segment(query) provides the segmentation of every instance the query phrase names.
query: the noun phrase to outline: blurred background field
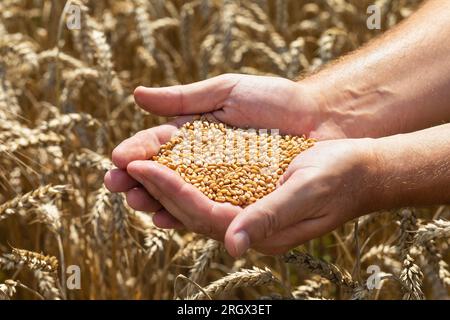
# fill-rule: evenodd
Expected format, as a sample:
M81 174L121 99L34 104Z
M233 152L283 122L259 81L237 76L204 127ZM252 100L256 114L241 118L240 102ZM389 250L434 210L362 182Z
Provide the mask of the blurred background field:
M23 299L158 299L184 298L279 299L413 299L417 298L448 299L450 283L449 260L450 211L448 207L412 208L374 214L349 223L342 228L302 246L299 252L281 257L269 257L253 252L236 261L229 257L218 242L187 233L160 230L153 226L149 215L131 210L125 203L122 195L110 194L102 185L104 172L111 167L110 152L119 142L140 130L164 123L167 119L146 113L135 106L132 92L137 85L162 86L188 83L228 72L280 76L292 79L304 76L362 45L405 19L417 9L421 1L409 0L318 0L258 0L252 1L222 0L167 1L159 0L72 0L1 0L0 9L0 298ZM381 12L381 30L369 30L366 26L368 5L376 4ZM368 290L366 284L371 275L366 268L371 265L379 266L383 280L380 289ZM80 288L67 287L67 280L77 287L70 265L80 269ZM80 28L67 28L73 20L80 13Z

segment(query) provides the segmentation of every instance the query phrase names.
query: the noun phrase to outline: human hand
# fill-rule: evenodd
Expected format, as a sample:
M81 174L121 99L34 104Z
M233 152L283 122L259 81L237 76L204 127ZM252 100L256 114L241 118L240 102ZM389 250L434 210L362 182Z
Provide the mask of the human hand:
M119 169L113 169L105 175L105 184L111 192L126 192L129 205L138 210L153 212L162 209L161 204L157 201L134 179L127 172L127 167L133 160L147 160L158 152L160 145L168 141L179 125L191 118L182 115L205 113L216 118L220 121L233 126L272 129L279 129L281 133L298 134L308 134L312 137L319 138L335 138L340 136L340 132L327 130L326 125L321 124L319 118L321 114L318 99L309 94L307 89L300 84L286 79L271 77L265 77L231 74L227 74L204 81L183 86L176 86L164 88L138 88L135 92L135 99L141 107L155 114L169 116L181 116L171 123L140 132L133 137L124 141L113 151L112 160ZM156 213L155 217L156 221L160 215Z
M237 74L225 74L206 80L186 85L161 88L150 88L138 87L135 92L135 101L144 109L154 114L165 116L195 115L208 113L221 122L240 128L246 128L279 129L281 134L301 135L306 134L310 137L322 140L327 139L346 138L345 134L323 113L322 96L315 88L283 78L245 75Z
M231 255L238 256L250 247L267 254L281 253L306 241L321 235L335 228L344 222L371 210L367 198L373 182L370 176L371 154L367 140L334 140L336 141L319 142L312 148L299 155L291 164L274 192L244 209L228 204L217 203L209 199L193 186L187 183L176 173L166 167L152 161L140 160L131 162L127 168L128 174L142 185L150 195L160 203L160 208L165 207L154 215L154 221L157 226L163 228L184 228L225 242L225 246Z

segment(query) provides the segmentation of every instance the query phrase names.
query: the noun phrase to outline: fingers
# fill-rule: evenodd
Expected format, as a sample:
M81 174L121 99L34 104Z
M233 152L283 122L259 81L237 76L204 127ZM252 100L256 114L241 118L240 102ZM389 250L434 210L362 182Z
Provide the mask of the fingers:
M161 204L152 197L145 189L141 187L137 187L132 189L126 193L126 199L129 206L135 210L139 211L148 212L155 212L163 208L162 207Z
M112 192L126 192L135 187L139 187L139 183L129 175L126 171L119 169L112 169L106 173L104 179L104 183L107 189Z
M176 132L179 127L186 122L192 120L192 117L180 117L166 124L145 130L138 133L132 137L125 140L114 149L112 155L112 161L119 169L125 169L130 162L137 160L147 160L158 153L161 145L169 141Z
M153 216L153 223L158 227L162 229L173 229L180 230L185 229L185 226L178 220L171 215L167 210L163 209L156 212Z
M136 103L144 109L157 115L174 116L205 113L213 111L221 107L220 104L225 101L232 89L239 80L239 75L226 74L206 80L186 85L181 85L159 88L152 88L138 87L134 93Z
M302 214L304 211L311 215L308 199L308 194L312 186L308 184L306 176L300 176L294 174L282 185L273 192L257 202L243 210L232 222L226 232L225 241L225 247L232 256L237 257L241 256L249 247L267 238L289 226L296 224L305 218Z
M235 215L234 210L227 206L221 206L218 210L215 203L209 199L195 187L187 183L175 172L164 166L152 161L135 161L130 163L127 169L128 173L135 179L145 186L148 192L163 205L164 208L190 230L198 233L217 237L218 234L224 235L227 227Z

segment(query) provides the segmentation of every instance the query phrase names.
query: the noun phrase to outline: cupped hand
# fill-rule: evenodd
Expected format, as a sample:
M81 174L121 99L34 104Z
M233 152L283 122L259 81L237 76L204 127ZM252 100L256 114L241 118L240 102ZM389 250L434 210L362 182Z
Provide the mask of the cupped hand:
M189 115L204 113L214 117L223 122L233 126L272 129L279 129L282 133L299 134L310 134L314 136L320 113L318 105L313 98L308 96L302 86L295 82L283 78L251 76L234 74L225 74L211 79L191 84L161 88L150 88L138 87L135 92L135 100L144 109L154 114L177 117L173 122L143 131L124 141L113 151L112 160L118 168L107 173L105 177L105 184L111 192L126 192L129 205L137 210L153 212L162 209L161 203L149 194L137 180L132 178L127 172L127 167L132 161L141 160L147 160L157 153L161 144L167 142L181 124L192 119ZM160 214L156 213L155 220L159 221Z
M135 92L135 100L142 108L154 114L165 116L195 115L209 113L220 121L229 125L244 128L279 129L282 134L300 135L305 134L319 135L316 131L322 123L321 115L318 100L310 94L302 84L282 78L233 74L225 74L210 79L191 84L160 88L152 88L138 87Z
M317 103L305 92L303 87L297 83L281 78L251 76L228 74L193 84L163 88L138 88L135 93L137 104L156 115L179 116L170 123L143 131L121 143L113 152L113 162L118 168L106 173L105 184L111 192L126 192L128 205L137 210L155 212L154 221L157 226L164 228L184 228L225 242L230 253L237 256L250 246L267 253L277 253L329 230L337 225L335 220L318 215L324 212L315 208L302 209L295 206L302 199L302 206L323 195L327 178L331 179L329 175L319 174L319 169L326 165L318 163L314 156L310 156L309 170L304 170L309 165L303 160L294 162L282 180L283 184L271 195L244 209L227 204L222 204L211 201L198 190L185 182L173 171L148 159L157 153L161 144L166 143L182 124L191 120L194 114L207 113L222 122L239 127L279 129L282 134L308 134L312 137L335 138L341 133L329 131L325 122L319 121L321 113ZM293 210L299 210L298 223L302 222L301 226L287 228L274 217L294 217ZM326 153L322 142L300 157L307 158L309 153ZM246 215L247 212L260 212L260 221L246 231L244 230L251 219L256 219L257 213ZM346 218L337 212L334 217ZM338 146L345 143L332 142ZM277 208L285 213L276 213ZM310 196L300 196L304 192ZM300 227L308 225L314 228ZM325 161L328 156L321 156Z
M375 165L371 156L371 142L367 138L358 140L341 140L318 142L315 146L296 157L280 180L276 190L262 199L244 209L230 204L217 203L209 199L193 186L185 182L177 173L153 161L143 160L132 161L127 168L128 174L143 187L142 191L128 191L127 197L129 204L139 210L155 211L154 220L155 224L162 228L186 229L224 242L229 253L236 257L241 255L250 247L267 254L278 254L328 232L345 222L360 215L371 211L369 195L376 182L372 178ZM150 132L148 138L154 135Z

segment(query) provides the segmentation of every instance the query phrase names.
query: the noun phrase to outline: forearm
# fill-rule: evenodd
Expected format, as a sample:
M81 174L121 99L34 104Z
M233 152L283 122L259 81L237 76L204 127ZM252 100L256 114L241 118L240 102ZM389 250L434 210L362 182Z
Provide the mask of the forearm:
M377 210L395 208L412 205L450 204L450 123L428 129L407 134L403 134L371 140L372 156L372 181L367 181L368 185L373 184L375 189L370 192L371 209Z
M363 48L320 72L300 82L314 95L319 102L322 117L327 120L320 125L340 129L345 137L377 137L418 130L450 121L450 40L450 0L430 0L413 16L396 28Z

